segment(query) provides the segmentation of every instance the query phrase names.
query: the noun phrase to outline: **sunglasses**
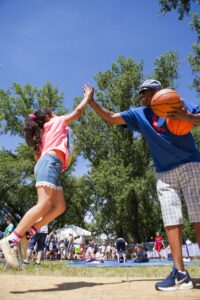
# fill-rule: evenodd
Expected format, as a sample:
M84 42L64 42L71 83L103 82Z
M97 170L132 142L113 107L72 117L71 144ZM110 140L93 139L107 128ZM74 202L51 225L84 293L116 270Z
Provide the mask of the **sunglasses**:
M143 91L139 92L139 95L143 95L152 91L153 91L153 89L149 89L147 90L141 90Z
M139 92L139 95L142 95L148 92L150 90L143 90Z

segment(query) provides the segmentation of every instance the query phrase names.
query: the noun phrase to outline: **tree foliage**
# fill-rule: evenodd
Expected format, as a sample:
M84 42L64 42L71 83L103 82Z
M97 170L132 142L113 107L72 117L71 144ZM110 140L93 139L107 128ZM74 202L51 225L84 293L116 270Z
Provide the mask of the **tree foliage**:
M173 10L177 10L178 14L179 21L183 19L185 15L189 15L191 10L192 3L197 3L195 4L200 5L200 0L159 0L159 3L161 7L160 10L161 13L164 14Z
M41 88L32 87L30 84L27 84L23 87L18 84L19 83L14 83L10 90L5 91L1 89L0 92L0 133L9 133L13 135L23 136L22 129L24 121L28 114L36 110L40 107L50 107L57 113L61 114L67 111L62 105L63 95L58 93L58 87L53 87L51 83L48 82Z
M196 13L195 12L192 16L191 26L195 31L197 34L197 43L195 43L192 45L193 53L188 56L188 59L191 66L192 71L194 75L193 86L199 95L200 93L200 42L200 19L198 14Z
M36 195L35 194L35 189L33 183L33 169L34 163L30 151L27 146L22 145L18 149L15 154L4 150L0 152L0 208L1 222L3 222L9 214L13 217L16 223L24 214L35 202Z
M178 69L179 65L178 54L179 53L170 51L165 53L159 57L155 59L154 66L154 72L152 76L154 78L162 82L162 87L165 88L176 88L176 84L175 83L176 81L179 77Z
M160 12L164 14L173 10L177 10L179 20L183 19L185 15L191 15L191 20L190 24L193 30L196 32L197 36L197 42L192 45L192 50L193 52L188 55L188 60L190 64L193 75L194 73L194 78L192 83L192 87L195 89L198 94L200 94L200 43L199 45L200 37L200 22L199 13L195 11L195 8L199 8L200 4L200 0L189 0L187 1L183 0L177 1L179 0L161 0L159 1L160 5ZM195 6L193 8L192 3L196 4L196 7Z

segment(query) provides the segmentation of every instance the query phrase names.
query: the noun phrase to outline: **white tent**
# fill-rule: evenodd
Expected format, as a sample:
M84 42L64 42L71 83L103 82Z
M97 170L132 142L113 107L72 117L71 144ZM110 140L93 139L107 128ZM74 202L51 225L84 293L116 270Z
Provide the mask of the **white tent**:
M81 244L82 242L83 240L84 242L84 238L82 236L77 238L74 240L74 243Z
M74 237L81 236L91 236L91 232L77 226L73 225L65 225L64 227L57 230L58 235L63 236L61 237L66 238L71 234L73 234Z

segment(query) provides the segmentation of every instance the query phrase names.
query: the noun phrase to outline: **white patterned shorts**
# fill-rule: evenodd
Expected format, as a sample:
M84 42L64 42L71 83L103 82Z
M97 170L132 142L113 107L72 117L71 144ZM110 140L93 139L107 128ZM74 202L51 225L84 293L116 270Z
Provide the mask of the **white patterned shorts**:
M161 206L162 215L164 224L165 227L174 225L183 224L183 219L181 198L183 197L186 204L189 218L191 223L200 222L200 163L196 162L192 162L181 165L172 170L160 173L156 173L157 185L157 190L158 196Z

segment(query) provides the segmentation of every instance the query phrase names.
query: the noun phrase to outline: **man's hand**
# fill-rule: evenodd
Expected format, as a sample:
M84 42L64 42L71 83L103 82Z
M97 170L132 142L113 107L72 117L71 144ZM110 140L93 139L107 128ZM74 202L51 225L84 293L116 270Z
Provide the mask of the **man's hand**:
M174 107L172 107L173 110L172 111L167 113L167 118L177 120L190 121L191 112L190 114L189 110L188 112L184 104L182 103L181 107L180 108Z
M84 85L83 88L83 92L84 96L88 101L88 102L92 100L93 99L94 91L94 87L91 87L89 83L88 83Z

